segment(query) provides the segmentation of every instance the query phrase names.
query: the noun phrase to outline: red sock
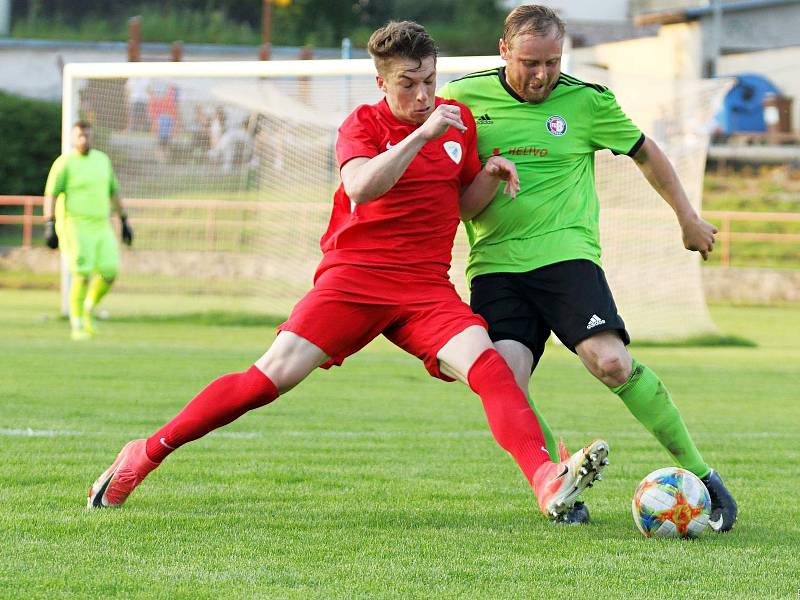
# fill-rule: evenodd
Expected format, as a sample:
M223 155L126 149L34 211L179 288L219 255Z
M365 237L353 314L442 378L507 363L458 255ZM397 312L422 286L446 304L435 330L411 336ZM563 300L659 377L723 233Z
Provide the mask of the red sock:
M146 454L153 462L160 462L175 449L233 421L248 411L267 404L277 398L279 393L273 382L255 366L251 366L247 371L225 375L213 381L185 406L183 410L148 439L146 443Z
M530 484L536 469L542 464L550 460L543 433L536 417L525 396L516 383L512 371L500 354L495 349L488 349L479 356L470 369L468 376L469 385L481 398L490 428L498 444L512 455Z

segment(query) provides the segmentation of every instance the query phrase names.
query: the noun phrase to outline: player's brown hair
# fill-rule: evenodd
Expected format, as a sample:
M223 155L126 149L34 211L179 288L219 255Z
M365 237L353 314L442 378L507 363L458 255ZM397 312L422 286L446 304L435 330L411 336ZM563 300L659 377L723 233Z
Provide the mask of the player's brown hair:
M79 120L73 123L73 129L76 128L81 130L92 129L92 127L91 123L87 120Z
M545 36L549 34L555 29L559 38L563 38L566 30L564 23L555 11L544 5L519 5L507 16L504 23L503 38L506 44L510 47L515 37L526 34L537 36Z
M384 74L388 61L394 58L405 58L419 61L420 67L424 58L438 56L438 48L435 42L426 31L424 27L413 21L391 21L384 26L374 31L370 37L368 44L368 50L379 73Z

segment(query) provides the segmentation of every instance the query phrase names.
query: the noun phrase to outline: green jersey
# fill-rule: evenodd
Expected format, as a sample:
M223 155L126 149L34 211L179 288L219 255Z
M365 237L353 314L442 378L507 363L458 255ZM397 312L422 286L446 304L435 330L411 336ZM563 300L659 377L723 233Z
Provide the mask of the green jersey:
M479 156L483 162L493 155L502 155L515 163L520 178L520 190L514 200L502 194L502 188L484 211L466 225L471 248L466 274L470 280L477 275L496 272L524 272L565 260L588 259L600 265L599 224L599 205L594 183L594 152L608 148L616 154L635 154L645 137L620 108L612 92L603 86L587 83L562 73L549 97L540 104L530 104L515 92L506 81L504 67L471 74L442 86L437 95L456 100L468 106L474 114L477 124Z
M110 213L110 198L119 188L109 157L99 150L91 149L87 155L83 155L77 151L62 155L52 165L45 188L45 194L55 196L64 193L64 213L68 217L97 220L108 220Z

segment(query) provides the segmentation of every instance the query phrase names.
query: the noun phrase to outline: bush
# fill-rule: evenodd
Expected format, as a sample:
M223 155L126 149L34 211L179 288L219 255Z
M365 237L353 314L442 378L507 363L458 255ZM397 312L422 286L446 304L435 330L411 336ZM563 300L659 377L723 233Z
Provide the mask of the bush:
M49 170L56 157L60 154L61 140L61 106L57 103L28 99L0 92L0 139L4 143L0 157L0 194L42 195Z

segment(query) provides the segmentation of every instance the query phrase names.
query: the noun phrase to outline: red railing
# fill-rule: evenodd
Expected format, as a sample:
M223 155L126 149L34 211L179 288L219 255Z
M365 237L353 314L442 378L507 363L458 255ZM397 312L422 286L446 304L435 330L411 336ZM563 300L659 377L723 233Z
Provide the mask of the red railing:
M800 242L800 233L770 232L753 232L731 231L731 221L748 221L782 223L800 223L800 213L731 211L703 211L703 218L715 224L719 224L719 232L716 236L721 244L720 250L722 266L730 267L731 257L731 240L774 242Z
M23 206L23 215L10 215L0 214L0 224L21 224L23 233L22 240L22 246L27 248L31 246L33 224L44 223L44 217L40 214L34 216L34 207L39 207L43 205L44 197L36 196L0 196L0 206Z
M800 233L736 232L731 231L731 222L738 221L789 223L800 223L800 213L771 212L719 211L703 211L704 218L719 225L720 231L718 235L722 266L729 267L731 260L731 241L738 240L773 242L800 242ZM225 224L230 225L235 223L216 219L216 211L226 209L246 209L259 210L267 207L263 203L252 201L183 200L177 201L142 199L125 199L125 206L133 209L157 206L167 208L202 208L205 212L205 225L208 237L213 236L214 225ZM40 208L43 204L43 196L0 196L0 206L20 206L24 209L21 215L12 215L0 214L0 224L15 224L22 225L22 247L31 247L33 226L45 222ZM158 222L163 223L166 219L160 218Z
M217 227L236 227L243 226L243 221L217 218L217 212L224 210L263 210L271 206L257 201L199 200L181 200L177 201L154 199L125 199L124 204L126 209L151 208L155 207L167 209L199 209L203 216L201 220L205 230L205 237L211 249ZM31 248L33 226L44 223L42 208L45 199L40 196L28 196L0 195L0 206L23 207L23 214L0 214L0 224L22 225L22 247ZM188 221L178 218L140 216L135 219L140 224L151 223L161 225L179 225ZM296 203L292 206L301 206L305 203Z

